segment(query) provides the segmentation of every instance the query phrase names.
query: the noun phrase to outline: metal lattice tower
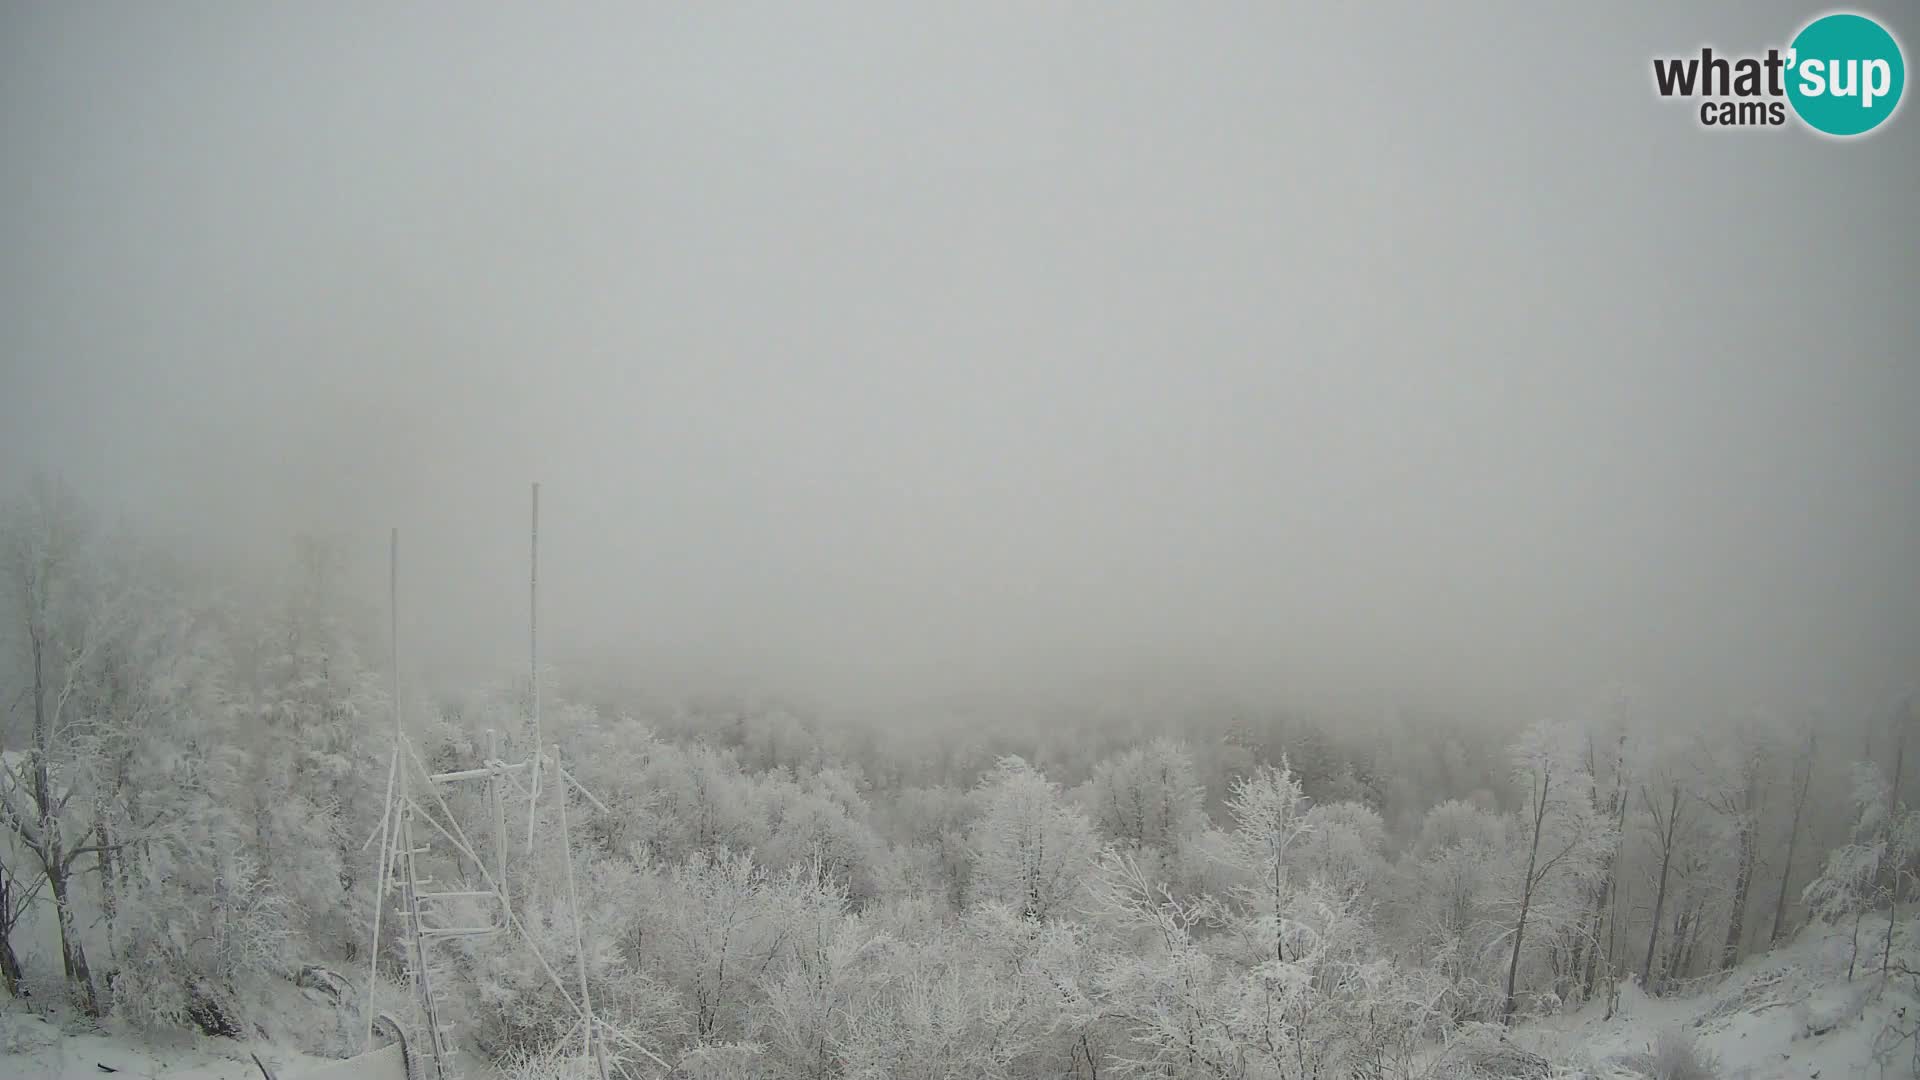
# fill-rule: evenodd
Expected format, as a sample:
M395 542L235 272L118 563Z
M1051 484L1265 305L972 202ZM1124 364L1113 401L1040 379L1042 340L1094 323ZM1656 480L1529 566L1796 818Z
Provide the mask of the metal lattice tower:
M580 950L578 909L571 878L572 857L566 801L575 792L596 810L608 814L607 808L558 763L558 755L538 752L524 762L506 762L499 757L497 734L488 732L490 754L482 767L430 774L403 739L398 750L401 774L411 770L426 783L431 806L413 798L405 782L397 782L389 807L394 825L386 850L383 896L397 896L408 958L408 976L426 1038L419 1041L432 1063L420 1062L415 1074L441 1080L459 1080L459 1053L445 983L453 976L443 944L453 938L525 937L525 928L513 914L507 883L506 802L510 791L531 797L532 784L520 785L515 774L542 771L551 773L568 876L567 904L574 924L579 983L577 1000L530 940L523 942L576 1011L587 1057L602 1077L608 1075L604 1048L588 995L584 955ZM484 782L495 842L492 865L468 839L439 790L454 784ZM444 887L428 870L456 875Z
M427 1038L422 1042L432 1058L431 1075L440 1080L458 1080L458 1050L443 982L450 976L442 943L451 938L491 937L508 932L514 926L506 887L505 800L504 780L510 773L526 768L526 763L505 763L498 758L496 734L489 732L489 758L482 768L426 776L432 796L445 820L401 791L393 808L398 825L389 853L393 894L397 893L407 949L410 980ZM491 871L462 834L437 791L440 786L484 780L487 800L496 828L495 862ZM425 871L421 861L430 857L459 876L443 885ZM485 888L465 887L477 875Z
M370 1051L380 948L380 921L390 896L397 895L407 958L407 974L426 1038L408 1043L416 1060L409 1062L409 1076L459 1080L459 1054L447 994L452 975L443 943L452 938L491 938L517 933L576 1012L586 1054L601 1080L608 1077L608 1064L591 1004L575 891L566 804L570 788L604 814L608 809L560 766L558 754L548 755L541 744L537 621L539 484L533 485L529 635L532 748L527 761L503 761L497 733L489 729L486 760L480 767L430 774L408 744L402 723L398 633L398 529L392 531L390 557L391 654L393 746L384 816L380 828L381 847L368 987L366 1040ZM544 772L550 772L556 784L561 838L566 862L567 901L574 929L579 998L577 1002L513 914L507 883L509 856L506 810L509 786L528 800L527 851L532 852ZM491 859L482 856L468 839L441 793L443 786L483 782L494 842ZM425 800L412 796L415 775L424 781ZM444 886L425 871L440 870L449 876ZM515 774L527 773L524 787Z

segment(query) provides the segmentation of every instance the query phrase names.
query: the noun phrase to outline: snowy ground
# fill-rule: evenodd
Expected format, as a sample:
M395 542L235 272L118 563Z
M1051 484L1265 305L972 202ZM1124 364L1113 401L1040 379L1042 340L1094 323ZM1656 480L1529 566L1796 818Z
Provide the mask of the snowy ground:
M1648 1051L1663 1030L1680 1029L1698 1038L1699 1045L1717 1059L1722 1080L1840 1080L1914 1076L1915 1046L1888 1028L1890 1019L1910 1027L1909 1017L1920 1017L1914 979L1896 974L1883 987L1879 952L1885 940L1885 913L1875 928L1870 915L1860 936L1860 958L1852 981L1848 980L1851 928L1812 927L1790 946L1750 959L1722 979L1703 980L1686 995L1652 999L1630 986L1623 989L1619 1013L1609 1021L1601 1004L1519 1029L1514 1040L1559 1064L1600 1076L1619 1075L1622 1060ZM1909 919L1897 929L1893 951L1895 966L1920 943L1920 925ZM1884 1066L1875 1056L1879 1047L1886 1047Z
M257 1054L279 1080L295 1080L340 1060L327 1052L346 1044L352 1033L346 1030L339 1006L324 993L282 981L257 989L255 1038L244 1042L183 1032L159 1036L138 1034L111 1020L103 1030L81 1022L38 1015L14 1004L0 1001L0 1080L18 1077L44 1077L57 1080L85 1077L95 1080L108 1076L176 1078L180 1080L261 1080L262 1075L252 1056ZM58 985L41 982L34 1000L57 998Z
M288 1080L327 1062L285 1047L258 1043L245 1045L228 1040L195 1039L184 1035L170 1041L97 1034L68 1034L44 1018L22 1013L0 1014L0 1077L44 1077L53 1080L99 1080L102 1076L167 1077L177 1080L261 1080L261 1072L248 1055L256 1052L282 1080Z

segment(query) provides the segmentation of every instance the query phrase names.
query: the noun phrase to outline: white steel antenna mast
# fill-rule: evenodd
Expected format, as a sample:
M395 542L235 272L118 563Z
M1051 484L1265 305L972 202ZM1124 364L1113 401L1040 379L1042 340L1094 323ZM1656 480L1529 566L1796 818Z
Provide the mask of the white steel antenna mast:
M422 886L433 884L433 879L420 873L419 858L433 850L416 842L413 824L418 809L409 796L409 769L398 769L397 800L388 810L397 817L397 830L393 853L402 870L396 884L400 886L401 913L408 950L408 975L426 1031L435 1076L443 1080L454 1080L454 1045L445 1002L430 960L428 938L448 933L447 928L433 926L432 916L439 903L453 898L449 893L423 892ZM390 622L392 677L392 709L395 725L395 763L411 750L406 746L402 721L402 690L399 673L397 582L398 528L393 529L390 544Z
M538 647L538 546L539 524L539 482L532 484L530 545L529 630L530 681L529 685L530 701L532 764L527 835L527 850L532 851L534 839L534 826L541 784L540 756L543 746L541 739L541 704Z
M592 1012L575 885L566 802L572 789L603 814L608 809L561 766L556 745L552 765L560 797L559 820L579 984L577 1001L536 946L511 908L507 886L508 854L505 806L510 785L529 798L528 853L533 852L545 751L541 744L540 687L537 632L539 484L533 484L529 625L531 746L528 760L509 763L501 759L498 733L487 731L487 758L481 767L431 774L406 740L402 720L397 607L398 529L390 537L390 609L393 751L390 763L385 810L379 830L381 857L378 874L365 1023L366 1050L371 1051L380 946L380 921L389 894L397 892L408 956L408 977L425 1030L432 1075L440 1080L456 1079L456 1049L443 982L456 973L434 966L433 941L453 937L486 937L516 931L564 998L579 1014L587 1058L601 1080L609 1076L604 1044ZM437 789L446 784L485 780L490 823L495 833L491 869L464 831ZM454 889L426 890L435 880L422 872L427 858L456 876ZM413 798L409 781L415 769L427 781L425 792L433 807ZM622 1044L665 1065L649 1051L621 1037ZM524 769L532 775L524 788L513 777ZM477 875L484 888L457 887ZM430 828L417 836L416 821ZM430 845L436 833L443 849Z
M531 487L529 604L530 702L533 753L528 830L528 850L532 851L534 826L541 791L543 744L541 740L541 688L538 643L539 528L540 486L536 480ZM608 1073L593 1017L575 885L567 813L568 783L558 783L558 804L563 856L566 866L567 903L571 915L580 999L585 1056L593 1063L600 1080L606 1080ZM556 746L555 767L560 768Z
M397 555L398 531L396 526L390 536L390 611L391 707L394 723L394 737L381 822L378 830L380 859L377 872L368 986L364 1018L364 1052L371 1052L376 1007L374 998L381 938L381 920L387 888L387 873L392 861L389 855L388 835L392 817L401 752L398 671L397 607Z

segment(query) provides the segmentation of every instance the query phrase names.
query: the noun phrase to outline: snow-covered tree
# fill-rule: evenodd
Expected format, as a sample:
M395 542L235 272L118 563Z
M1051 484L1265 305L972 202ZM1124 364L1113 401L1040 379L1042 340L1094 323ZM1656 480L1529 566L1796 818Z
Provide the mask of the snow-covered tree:
M697 854L717 860L728 851L754 850L766 841L768 828L766 811L751 780L743 776L737 766L723 751L704 745L685 747L664 744L654 749L634 784L649 792L654 830L647 845L654 856L675 863Z
M1760 832L1766 809L1769 756L1777 740L1756 725L1744 725L1725 734L1708 752L1702 780L1702 800L1724 820L1732 851L1733 875L1727 900L1728 918L1719 949L1718 967L1728 970L1739 960L1744 943L1750 896L1759 861Z
M1501 1019L1510 1021L1518 1005L1519 971L1531 920L1538 939L1544 930L1561 931L1577 925L1584 906L1579 903L1583 883L1592 879L1610 848L1611 839L1591 800L1591 786L1583 767L1576 733L1570 725L1543 720L1533 725L1514 748L1515 780L1525 788L1526 798L1521 811L1521 835L1527 851L1509 901L1515 911Z
M1067 913L1099 853L1099 842L1084 812L1064 800L1058 787L1021 758L1007 757L981 783L982 812L973 829L972 842L975 855L971 884L975 902L999 902L1020 911L1027 918L1042 920Z
M1892 883L1913 873L1916 859L1920 859L1920 811L1909 810L1899 801L1892 785L1876 765L1856 762L1852 774L1851 800L1853 823L1849 841L1830 852L1820 874L1805 888L1803 899L1815 916L1830 923L1851 919L1853 951L1849 966L1850 979L1858 962L1859 936L1864 914L1892 900Z
M922 928L919 938L877 937L865 947L878 953L858 1008L849 1012L841 1055L845 1076L869 1080L965 1080L1023 1075L1022 1066L1035 1060L1056 1028L1058 1015L1044 1006L1043 990L1057 997L1059 992L1020 975L1046 966L1021 959L1039 954L1051 958L1071 951L1057 943L1072 943L1067 930L1038 926L1008 907L990 904L972 909L957 925ZM1064 1069L1046 1075L1069 1074Z
M252 855L258 873L289 901L300 937L323 954L356 956L371 914L362 845L377 829L387 761L377 750L374 731L391 706L379 674L362 661L361 638L348 597L347 563L337 542L305 536L296 543L295 558L278 604L235 629L248 637L234 679L237 685L227 723L228 737L248 751L244 791L251 797Z
M1429 1006L1378 952L1372 931L1354 897L1313 878L1287 892L1279 922L1286 927L1286 957L1272 953L1268 929L1276 920L1258 905L1265 899L1249 893L1238 902L1188 901L1157 886L1127 858L1108 862L1097 894L1104 911L1135 931L1140 947L1112 954L1098 979L1103 1006L1127 1037L1111 1056L1120 1071L1130 1073L1300 1080L1329 1075L1380 1075L1410 1047L1429 1015Z
M1456 799L1433 807L1423 823L1410 876L1406 933L1417 963L1438 975L1436 1006L1450 1022L1495 1019L1502 1005L1500 945L1509 929L1502 903L1504 881L1517 873L1504 818Z
M759 979L765 1003L756 1026L756 1035L781 1075L816 1080L837 1076L849 1042L854 1017L863 1007L887 941L875 938L851 912L846 887L819 868L796 867L775 890L773 917L782 927L775 953Z
M833 769L810 775L804 783L770 781L765 798L772 821L770 834L762 849L762 859L774 870L796 867L821 876L818 886L844 888L853 900L863 905L878 897L879 886L880 843L866 823L870 811L864 798Z
M80 706L99 651L125 613L101 592L90 555L91 521L77 499L62 485L43 476L0 514L0 568L11 632L12 685L27 699L28 730L7 740L22 748L0 759L0 817L24 852L35 876L45 880L55 909L65 978L74 1003L92 1017L101 1012L97 988L75 912L74 880L80 860L107 847L100 835L99 801L87 787L98 775L96 734Z
M1173 852L1182 840L1204 825L1203 792L1196 780L1192 758L1184 746L1166 738L1158 738L1098 763L1081 797L1102 834L1117 843L1140 848L1154 848L1164 855Z
M1386 842L1386 828L1379 814L1363 803L1344 801L1318 804L1310 808L1305 817L1306 839L1296 848L1301 866L1309 877L1320 879L1333 889L1359 895L1378 882L1385 871L1383 852Z
M1286 914L1296 885L1291 876L1295 849L1309 832L1307 799L1284 757L1279 767L1263 766L1234 784L1227 806L1235 826L1231 835L1236 862L1251 878L1236 891L1246 906L1265 920L1263 935L1277 961L1286 959L1286 943L1290 935Z
M896 841L896 852L918 877L922 888L940 896L952 909L960 909L969 893L972 862L969 839L981 806L979 793L940 786L908 788L900 792L880 817L887 822Z

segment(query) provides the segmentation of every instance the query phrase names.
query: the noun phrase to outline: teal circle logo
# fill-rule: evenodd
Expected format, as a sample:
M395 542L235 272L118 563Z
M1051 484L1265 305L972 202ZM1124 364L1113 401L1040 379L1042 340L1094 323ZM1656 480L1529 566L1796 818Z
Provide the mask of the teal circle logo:
M1898 43L1888 31L1872 19L1853 13L1838 13L1818 18L1803 28L1790 44L1787 95L1798 117L1817 131L1842 138L1867 133L1885 121L1897 108L1904 86L1904 59Z

